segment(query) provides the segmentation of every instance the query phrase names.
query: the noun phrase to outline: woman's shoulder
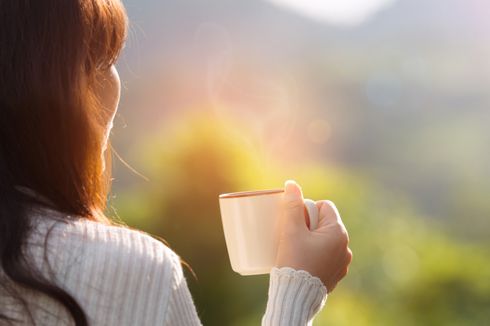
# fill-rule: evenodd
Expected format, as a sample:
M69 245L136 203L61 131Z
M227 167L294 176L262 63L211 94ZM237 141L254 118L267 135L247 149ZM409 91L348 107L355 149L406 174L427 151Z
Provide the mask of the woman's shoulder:
M181 269L180 257L165 244L144 232L119 225L110 225L82 218L51 219L47 218L36 224L32 238L34 256L45 256L47 250L49 260L55 264L60 264L70 266L78 266L83 269L105 269L105 272L119 272L140 274L146 269L161 269L171 273ZM64 270L63 266L59 266L58 270Z
M72 294L84 307L89 316L94 316L94 324L116 325L121 316L139 316L142 311L147 311L147 317L159 321L164 320L170 298L174 290L175 280L181 278L182 270L179 256L164 244L145 233L122 226L108 225L85 219L64 219L66 220L46 219L37 225L34 238L38 237L36 246L31 246L40 265L47 275L55 277L55 281Z
M154 238L145 232L122 225L112 225L80 218L76 220L68 222L59 229L60 234L66 237L69 237L83 243L94 247L94 249L100 247L107 247L112 251L123 255L128 253L135 254L139 254L150 257L162 255L172 257L177 255L162 242Z

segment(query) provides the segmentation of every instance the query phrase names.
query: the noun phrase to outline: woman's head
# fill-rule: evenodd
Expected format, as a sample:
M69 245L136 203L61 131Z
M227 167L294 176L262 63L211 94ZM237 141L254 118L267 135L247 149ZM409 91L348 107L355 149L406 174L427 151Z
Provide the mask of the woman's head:
M12 190L16 185L30 188L47 198L61 210L90 217L103 208L108 187L107 178L104 174L104 164L101 154L104 150L107 127L113 116L119 97L119 86L113 65L123 45L126 34L126 15L120 0L0 0L0 183Z
M16 293L12 287L17 286L39 291L62 304L70 313L77 325L87 325L87 320L83 310L71 295L39 274L32 266L23 249L30 227L28 210L32 200L18 189L27 188L44 197L57 209L68 214L101 220L109 184L108 173L104 173L104 161L101 154L106 146L107 130L115 111L119 97L120 86L113 64L117 58L125 40L127 20L122 3L118 0L0 0L0 260L2 273L0 273L0 293ZM0 321L9 320L9 313L0 306ZM16 297L20 303L24 302L21 297Z

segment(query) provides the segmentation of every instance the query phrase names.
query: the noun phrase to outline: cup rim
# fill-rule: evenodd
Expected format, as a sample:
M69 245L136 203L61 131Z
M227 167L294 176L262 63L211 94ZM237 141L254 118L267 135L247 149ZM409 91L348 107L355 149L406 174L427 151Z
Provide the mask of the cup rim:
M268 189L264 190L257 190L245 191L228 193L220 194L219 197L221 199L244 198L242 197L255 197L265 195L269 195L283 193L285 189Z

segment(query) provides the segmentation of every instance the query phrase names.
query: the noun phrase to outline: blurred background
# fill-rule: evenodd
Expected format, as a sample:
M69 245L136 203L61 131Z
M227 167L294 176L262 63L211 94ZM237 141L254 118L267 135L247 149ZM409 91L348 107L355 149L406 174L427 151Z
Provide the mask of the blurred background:
M114 159L114 183L110 213L129 225L163 238L192 268L197 277L185 272L204 325L259 325L267 298L268 276L240 276L231 271L224 241L217 197L219 193L281 187L286 179L298 180L308 198L335 200L350 234L354 259L348 276L329 297L326 307L316 319L316 325L490 325L490 1L484 0L247 0L240 1L218 0L124 0L131 22L130 36L118 66L124 84L122 100L112 135L114 151L126 162Z

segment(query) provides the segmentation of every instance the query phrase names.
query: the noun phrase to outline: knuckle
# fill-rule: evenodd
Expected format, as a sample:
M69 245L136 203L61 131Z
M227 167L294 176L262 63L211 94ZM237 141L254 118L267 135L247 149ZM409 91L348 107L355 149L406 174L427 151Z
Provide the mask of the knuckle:
M353 256L352 250L349 248L347 248L347 263L350 264L352 262Z
M327 200L322 201L324 202L325 207L327 207L327 211L331 214L335 216L337 216L337 220L339 217L339 213L338 209L336 205L333 201Z
M322 200L322 204L321 211L325 214L330 216L331 215L336 215L336 211L337 211L335 204L331 201L327 200Z
M342 270L341 277L342 278L344 278L348 273L348 267L346 267L346 268Z
M347 247L349 243L349 241L347 237L342 236L341 240L341 244L343 248Z
M346 229L342 224L338 223L336 223L335 228L337 239L340 245L341 244L343 246L347 246L349 243L349 237L348 233Z
M334 202L330 200L323 200L324 204L325 204L331 207L331 208L335 208L336 206Z
M339 235L347 245L349 242L349 237L348 233L346 229L343 225L339 225Z

